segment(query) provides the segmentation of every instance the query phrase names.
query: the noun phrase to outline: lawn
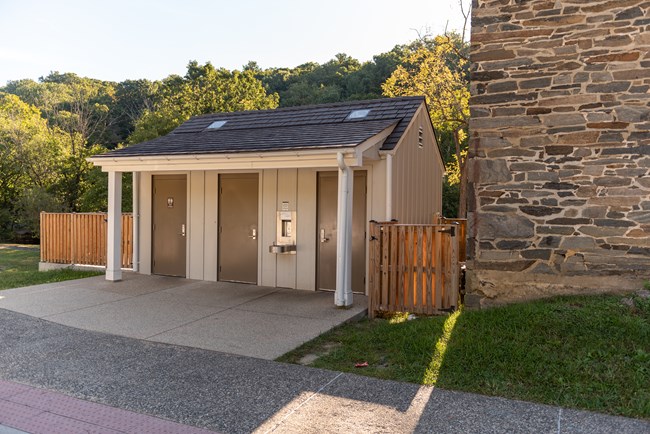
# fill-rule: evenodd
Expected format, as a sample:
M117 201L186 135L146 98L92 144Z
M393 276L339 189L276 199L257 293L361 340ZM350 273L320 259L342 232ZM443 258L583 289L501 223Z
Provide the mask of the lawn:
M42 272L38 272L38 266L40 255L38 247L30 246L12 246L0 244L0 290L11 288L83 278L97 275L102 273L77 271L65 269Z
M561 297L478 311L459 311L449 316L408 320L404 314L385 319L368 320L344 325L279 358L281 362L299 363L318 357L310 366L435 386L452 390L458 390L640 418L650 418L650 301L633 294L634 307L622 303L622 295ZM355 368L355 363L368 362L368 367Z

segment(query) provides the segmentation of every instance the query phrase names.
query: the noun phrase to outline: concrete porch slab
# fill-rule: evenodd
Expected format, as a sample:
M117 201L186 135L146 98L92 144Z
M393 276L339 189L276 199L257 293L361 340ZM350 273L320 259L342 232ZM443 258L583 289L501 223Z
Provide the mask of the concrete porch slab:
M6 309L76 328L153 341L187 346L265 359L273 359L328 330L366 312L366 297L355 294L355 305L349 309L335 309L332 293L273 288L225 282L208 282L160 276L148 276L125 272L122 282L108 282L101 276L73 281L0 291L0 308Z
M338 321L327 320L297 316L248 311L236 309L228 309L216 314L152 337L149 340L179 345L186 345L198 348L207 349L265 359L274 359L291 350L337 325Z
M16 292L7 295L4 291L0 293L0 307L39 318L43 318L54 315L90 307L121 300L128 297L126 296L104 291L85 288L81 286L58 286L49 290L41 290L37 292L28 292L24 294Z

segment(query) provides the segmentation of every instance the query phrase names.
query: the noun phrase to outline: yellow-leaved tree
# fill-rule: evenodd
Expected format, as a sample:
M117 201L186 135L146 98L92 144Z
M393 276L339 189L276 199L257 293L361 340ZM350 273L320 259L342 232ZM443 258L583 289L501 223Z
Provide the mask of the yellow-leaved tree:
M460 191L457 208L458 217L465 218L467 197L466 164L469 115L469 66L468 57L469 45L460 35L452 33L431 38L424 37L409 50L398 67L382 86L383 94L390 97L424 95L447 168L447 183L452 186L458 185Z

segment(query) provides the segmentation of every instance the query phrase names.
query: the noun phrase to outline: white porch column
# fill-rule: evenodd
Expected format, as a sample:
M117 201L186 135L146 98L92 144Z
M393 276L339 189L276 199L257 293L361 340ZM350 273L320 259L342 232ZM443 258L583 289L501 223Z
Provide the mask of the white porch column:
M336 276L335 305L341 307L346 307L352 305L353 299L351 284L352 252L352 220L353 180L354 178L352 169L346 165L343 159L343 155L339 152L337 159L339 164L338 181L337 235L337 261Z
M113 281L120 281L122 278L121 263L121 224L122 178L122 172L108 172L108 224L106 280Z
M140 202L140 172L132 172L132 199L133 203L132 207L133 213L133 239L132 243L133 253L132 257L133 263L133 272L139 272L139 235L140 229L139 225L140 209L139 201Z

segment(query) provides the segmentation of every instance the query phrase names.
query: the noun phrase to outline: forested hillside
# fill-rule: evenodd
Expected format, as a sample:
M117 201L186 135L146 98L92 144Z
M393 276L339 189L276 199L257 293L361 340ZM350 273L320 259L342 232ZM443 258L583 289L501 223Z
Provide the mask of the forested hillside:
M469 90L467 63L468 44L458 35L452 34L433 38L425 37L373 57L371 61L361 62L345 54L339 54L324 64L306 63L294 68L261 68L252 60L240 70L228 70L190 60L185 76L171 75L159 82L143 79L108 82L66 73L53 72L37 80L17 79L0 88L0 240L38 236L38 216L40 211L106 211L106 176L86 162L86 158L97 153L164 135L192 116L211 112L261 109L405 95L426 95L449 173L444 196L445 213L451 216L457 214L459 188L467 137L467 101ZM123 209L130 210L130 184L126 177Z

